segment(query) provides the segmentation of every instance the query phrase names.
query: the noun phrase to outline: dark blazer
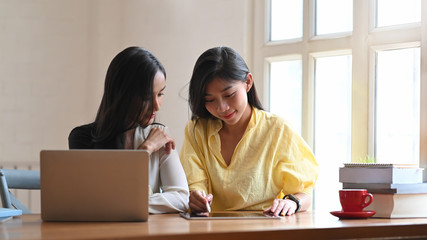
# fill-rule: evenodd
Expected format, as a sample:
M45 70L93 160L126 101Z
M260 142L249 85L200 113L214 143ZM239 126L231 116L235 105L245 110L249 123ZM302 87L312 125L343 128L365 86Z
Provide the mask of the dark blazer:
M68 139L69 149L123 149L123 144L120 137L114 139L109 141L97 142L95 140L95 123L89 123L91 124L82 125L74 128L70 133Z
M94 123L89 123L91 124L88 124L76 127L71 131L69 135L68 140L69 149L94 149L95 147L92 134L94 131Z

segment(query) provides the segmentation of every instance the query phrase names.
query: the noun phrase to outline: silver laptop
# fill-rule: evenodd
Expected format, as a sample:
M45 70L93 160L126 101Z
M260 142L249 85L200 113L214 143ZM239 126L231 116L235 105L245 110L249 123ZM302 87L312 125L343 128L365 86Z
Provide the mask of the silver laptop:
M148 181L149 155L146 151L132 150L41 150L40 157L41 199L41 216L43 221L146 221L148 217Z

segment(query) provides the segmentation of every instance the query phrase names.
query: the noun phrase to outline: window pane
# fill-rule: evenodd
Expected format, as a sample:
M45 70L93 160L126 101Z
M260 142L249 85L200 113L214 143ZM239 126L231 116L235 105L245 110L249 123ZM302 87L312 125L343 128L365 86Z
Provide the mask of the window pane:
M335 209L340 206L338 194L338 190L342 188L338 180L339 178L338 171L343 162L351 162L351 119L352 59L351 55L345 55L343 56L324 57L316 59L315 82L315 107L314 140L314 151L320 167L320 173L315 190L315 201L314 208L318 207L324 209Z
M303 0L271 0L271 5L270 34L270 41L284 40L289 39L302 38L302 22L303 4Z
M293 60L289 61L284 61L272 62L270 65L270 111L280 116L289 121L296 130L301 134L302 110L302 64L301 60Z
M421 0L377 0L377 27L381 27L395 25L410 23L419 22L421 21Z
M377 52L376 100L375 148L377 162L408 163L419 163L419 143L420 139L419 135L420 115L420 48L408 48L408 49L381 51Z
M316 35L320 35L336 33L345 32L351 32L353 28L353 9L352 0L316 0Z

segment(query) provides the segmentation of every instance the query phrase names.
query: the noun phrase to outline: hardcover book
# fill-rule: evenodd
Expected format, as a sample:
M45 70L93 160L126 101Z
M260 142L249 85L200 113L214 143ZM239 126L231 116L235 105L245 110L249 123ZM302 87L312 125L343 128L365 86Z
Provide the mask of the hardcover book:
M339 181L343 183L388 183L393 184L416 183L423 183L423 169L416 167L395 167L394 165L380 166L377 164L369 164L362 166L353 166L349 167L347 166L339 168Z
M364 210L376 211L376 214L372 217L381 218L423 218L427 217L427 193L415 194L377 194L373 193L373 202Z
M382 183L352 183L344 182L343 185L343 189L366 189L370 193L385 193L392 194L397 193L401 194L408 193L427 193L427 183L408 183L404 184Z
M344 167L348 168L349 167L354 167L381 168L389 168L393 167L398 168L418 168L418 164L410 163L401 163L403 164L395 163L361 163L353 162L351 163L344 163Z

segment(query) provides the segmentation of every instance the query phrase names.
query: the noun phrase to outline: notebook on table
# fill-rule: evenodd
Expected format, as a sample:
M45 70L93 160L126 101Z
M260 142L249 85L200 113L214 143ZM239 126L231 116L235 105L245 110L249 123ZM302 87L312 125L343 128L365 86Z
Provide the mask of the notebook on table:
M148 181L149 155L146 151L138 150L41 150L40 155L41 207L41 216L43 221L146 221L148 217Z

